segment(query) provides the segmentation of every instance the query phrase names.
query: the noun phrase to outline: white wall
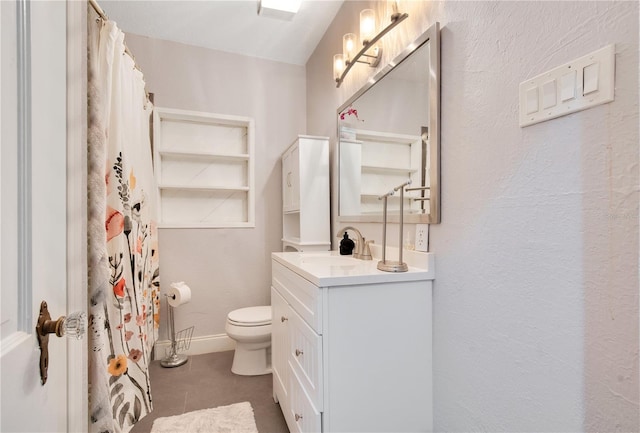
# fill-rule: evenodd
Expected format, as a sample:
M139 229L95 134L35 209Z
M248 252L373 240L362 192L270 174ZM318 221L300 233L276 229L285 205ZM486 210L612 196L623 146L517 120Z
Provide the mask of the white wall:
M436 20L442 25L442 224L431 226L431 249L436 255L436 278L434 286L434 418L436 431L563 431L639 432L638 321L638 2L469 2L403 1L411 17L385 37L383 65ZM616 43L616 89L615 102L526 128L518 127L518 83L611 43ZM384 2L348 2L344 5L307 64L307 133L332 136L332 159L335 169L335 110L375 71L358 64L339 90L332 79L331 59L341 48L342 34L357 30L357 15L368 4L380 11ZM361 224L365 236L380 241L379 224ZM332 192L338 191L334 168ZM340 225L333 214L334 231Z
M255 121L255 145L256 227L244 229L160 229L159 240L161 283L165 291L173 281L185 281L192 289L191 303L179 307L175 312L177 330L195 324L194 336L199 337L223 334L226 316L229 311L241 307L270 304L271 251L281 251L282 223L281 170L280 155L294 140L298 134L305 132L306 79L304 67L253 58L128 34L126 42L144 73L148 91L155 93L155 106L253 117ZM160 339L166 339L164 308L162 312Z

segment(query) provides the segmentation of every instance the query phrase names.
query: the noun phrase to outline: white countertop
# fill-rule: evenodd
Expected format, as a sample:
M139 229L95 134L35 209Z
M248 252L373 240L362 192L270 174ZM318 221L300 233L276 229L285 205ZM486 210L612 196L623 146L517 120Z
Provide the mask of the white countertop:
M391 282L431 280L435 279L434 257L433 253L426 253L404 250L403 255L403 261L408 264L409 268L408 272L385 272L377 269L377 265L381 255L381 246L372 245L373 260L365 260L355 259L351 256L341 256L337 251L315 252L284 252L272 253L273 259L319 287L339 286ZM398 260L397 248L387 248L387 260Z

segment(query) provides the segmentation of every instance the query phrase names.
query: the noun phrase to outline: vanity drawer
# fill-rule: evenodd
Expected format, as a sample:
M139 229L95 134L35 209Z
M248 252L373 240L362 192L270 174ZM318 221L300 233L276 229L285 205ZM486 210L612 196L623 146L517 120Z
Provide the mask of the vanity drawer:
M272 263L272 284L293 308L318 334L322 334L322 309L321 292L318 287L274 260Z
M290 342L289 361L291 368L295 373L299 382L311 400L314 405L319 411L323 411L323 401L322 386L323 382L322 357L322 336L318 335L301 317L294 312L290 318L289 322L290 326Z
M287 400L289 373L289 361L290 339L289 341L290 330L289 317L295 314L289 305L276 289L271 288L272 324L272 330L271 334L272 344L272 366L274 393L283 405Z
M305 392L295 372L292 373L290 385L291 406L289 410L288 417L284 417L289 419L288 425L292 433L320 433L322 427L321 416L321 412L315 408L309 397Z

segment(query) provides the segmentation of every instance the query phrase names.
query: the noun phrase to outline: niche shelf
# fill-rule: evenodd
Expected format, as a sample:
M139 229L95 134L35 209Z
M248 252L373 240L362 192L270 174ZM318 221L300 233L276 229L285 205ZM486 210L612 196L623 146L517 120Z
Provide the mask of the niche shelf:
M421 166L422 140L420 136L350 128L354 138L340 140L340 178L346 180L340 184L340 216L379 214L383 205L378 197L409 178L416 184L420 184L422 180ZM424 213L424 205L419 192L412 191L404 194L405 213ZM388 198L389 214L397 214L399 210L399 196L395 195Z
M190 228L255 227L254 148L254 122L252 118L156 107L154 111L154 168L158 187L160 228Z

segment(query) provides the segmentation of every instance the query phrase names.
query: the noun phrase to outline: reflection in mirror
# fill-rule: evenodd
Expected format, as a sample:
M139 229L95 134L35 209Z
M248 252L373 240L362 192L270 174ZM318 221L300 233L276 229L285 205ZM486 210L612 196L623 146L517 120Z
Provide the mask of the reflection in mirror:
M402 53L380 72L364 87L338 109L339 167L339 221L381 222L382 202L377 198L411 178L411 185L406 189L404 206L405 222L414 223L440 223L439 159L439 24L435 23ZM399 193L388 199L389 221L397 221L400 207Z

